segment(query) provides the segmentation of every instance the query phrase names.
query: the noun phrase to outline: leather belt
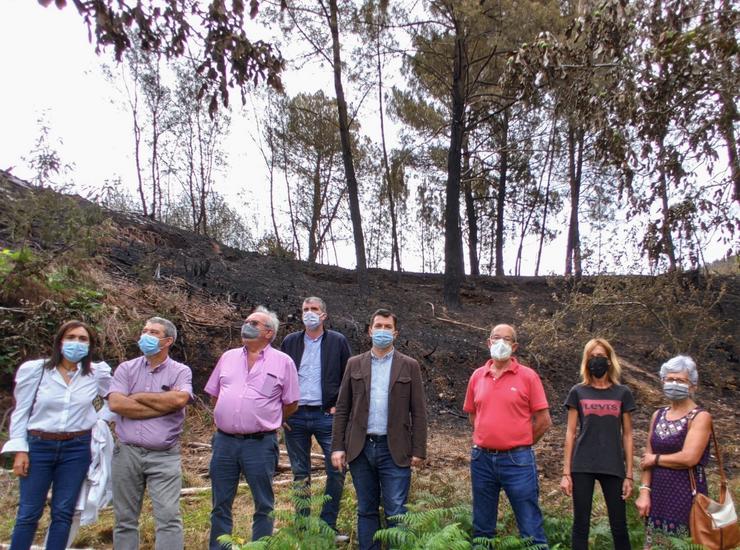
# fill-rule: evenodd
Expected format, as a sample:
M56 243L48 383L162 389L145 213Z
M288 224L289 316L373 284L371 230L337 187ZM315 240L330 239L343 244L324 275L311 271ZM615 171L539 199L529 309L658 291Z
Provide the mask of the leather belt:
M475 447L487 453L494 454L501 454L520 451L525 450L531 450L531 445L518 446L508 449L502 450L490 449L476 445Z
M47 432L39 430L31 430L27 430L28 435L38 437L43 440L60 441L66 441L78 437L89 435L91 434L91 430L86 430L71 432Z
M236 434L230 433L217 429L218 433L230 437L238 439L250 439L259 440L263 439L267 435L275 434L276 430L267 431L244 434Z
M381 435L377 434L366 434L366 439L376 443L378 442L382 442L387 441L387 435L385 434Z
M314 412L320 411L323 412L324 408L320 405L299 405L299 410L302 410Z

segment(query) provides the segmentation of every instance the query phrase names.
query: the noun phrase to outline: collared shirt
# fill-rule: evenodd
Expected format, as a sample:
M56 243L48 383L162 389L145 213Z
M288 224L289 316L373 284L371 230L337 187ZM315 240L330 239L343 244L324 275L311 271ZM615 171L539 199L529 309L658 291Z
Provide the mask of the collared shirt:
M297 402L300 397L298 377L293 360L286 354L268 345L259 354L251 369L248 368L246 347L227 350L220 358L205 387L205 392L217 398L214 410L214 418L217 428L225 432L235 434L245 434L275 430L282 425L282 406Z
M476 414L473 432L473 444L489 449L504 450L533 443L532 414L538 411L549 408L541 380L535 371L521 364L512 357L510 366L496 379L491 370L492 360L475 370L470 379L467 390L463 411Z
M109 393L120 393L126 396L136 393L162 393L168 391L180 391L188 393L192 397L192 373L189 367L168 357L165 361L152 370L146 356L142 356L120 364L115 371ZM178 442L185 418L185 408L159 417L147 419L132 419L121 416L116 423L116 433L122 443L139 446L152 450L162 450L171 448Z
M321 376L321 350L322 340L324 332L318 337L313 339L304 333L304 348L298 372L300 391L299 405L322 405Z
M111 380L111 368L106 362L91 363L91 375L82 375L80 367L72 376L68 386L58 369L44 369L45 358L26 362L21 365L16 374L14 396L16 405L10 421L9 441L4 445L2 452L28 452L27 430L31 429L49 432L74 432L92 429L96 422L97 416L93 401L97 395L106 396Z
M371 381L367 433L373 435L383 435L387 434L388 415L388 404L391 366L394 352L394 350L381 358L376 357L371 351Z

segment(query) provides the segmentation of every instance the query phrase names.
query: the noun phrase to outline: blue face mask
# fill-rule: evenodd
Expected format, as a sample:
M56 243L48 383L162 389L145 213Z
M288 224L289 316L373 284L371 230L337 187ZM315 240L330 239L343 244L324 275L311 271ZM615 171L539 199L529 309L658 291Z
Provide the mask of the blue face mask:
M161 349L160 344L160 340L155 336L148 334L142 334L138 342L138 345L141 351L145 356L149 356L156 355Z
M374 330L371 337L374 346L380 349L388 348L392 344L394 339L393 332L389 330L380 330Z
M261 333L259 328L248 323L244 323L241 329L241 335L243 339L249 340L253 340L258 338Z
M315 312L311 311L307 311L303 313L302 319L304 324L307 329L312 330L318 328L321 322L320 315Z
M86 356L89 354L89 344L84 342L74 341L63 341L61 351L63 356L72 363L77 363Z

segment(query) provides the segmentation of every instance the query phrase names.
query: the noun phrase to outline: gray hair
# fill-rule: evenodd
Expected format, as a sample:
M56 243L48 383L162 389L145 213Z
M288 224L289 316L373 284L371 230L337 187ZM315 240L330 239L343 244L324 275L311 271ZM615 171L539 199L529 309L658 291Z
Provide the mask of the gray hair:
M315 296L308 296L310 297L306 297L301 304L305 304L309 302L313 302L318 303L320 307L322 312L326 312L326 305L323 299L320 298Z
M696 365L694 361L690 356L679 355L670 359L663 364L660 369L660 377L662 381L670 373L678 373L687 372L692 385L697 385L698 381L698 373Z
M266 324L269 328L273 330L273 335L271 339L271 342L275 340L279 327L280 322L276 313L270 310L263 306L257 306L254 311L255 312L263 313L268 316L269 320Z
M164 327L165 337L173 337L173 345L177 338L177 331L176 327L172 322L167 319L160 317L155 316L148 319L145 323L158 324Z

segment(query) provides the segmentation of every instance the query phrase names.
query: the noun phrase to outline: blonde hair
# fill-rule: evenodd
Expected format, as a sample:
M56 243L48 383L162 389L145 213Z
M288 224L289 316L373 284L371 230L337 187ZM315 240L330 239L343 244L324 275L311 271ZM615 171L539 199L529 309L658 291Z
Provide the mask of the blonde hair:
M608 341L602 338L594 338L587 342L584 347L580 370L580 375L584 385L588 385L592 382L589 370L587 366L590 355L594 348L598 346L602 346L606 350L609 362L609 367L607 373L608 378L612 384L620 384L621 368L616 354L613 348Z

